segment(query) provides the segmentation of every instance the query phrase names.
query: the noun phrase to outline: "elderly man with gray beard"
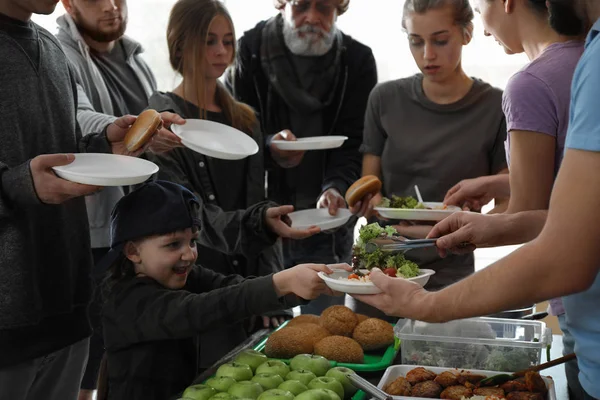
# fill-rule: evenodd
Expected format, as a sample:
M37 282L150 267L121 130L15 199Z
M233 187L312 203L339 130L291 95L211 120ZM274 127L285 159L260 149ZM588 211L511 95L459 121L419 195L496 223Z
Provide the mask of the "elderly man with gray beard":
M316 208L329 208L330 214L335 215L339 209L347 207L343 196L350 185L361 176L361 159L359 148L361 144L365 110L369 94L377 82L376 64L371 49L343 33L336 26L337 17L348 10L349 0L273 0L279 14L246 32L240 40L237 63L227 72L226 82L236 99L250 105L258 112L269 150L265 152L268 178L267 194L269 198L282 204L293 204L297 210ZM333 232L325 232L303 241L283 241L285 268L300 262L330 263L350 262L355 218ZM324 135L343 135L349 138L341 148L324 151L282 151L272 144L273 139L289 140ZM326 306L321 299L311 303L303 312L316 313Z

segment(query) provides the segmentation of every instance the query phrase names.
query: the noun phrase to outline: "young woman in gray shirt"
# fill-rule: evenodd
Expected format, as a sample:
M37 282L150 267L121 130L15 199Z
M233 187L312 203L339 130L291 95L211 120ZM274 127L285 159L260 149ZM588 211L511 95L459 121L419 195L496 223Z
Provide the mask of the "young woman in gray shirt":
M363 175L377 175L383 180L382 192L370 200L369 210L380 203L382 196L414 196L414 186L418 185L423 196L428 201L442 201L448 189L463 179L496 174L507 173L504 145L506 137L506 125L501 106L503 92L478 79L469 77L463 70L461 64L462 48L470 42L473 30L473 11L468 0L407 0L404 7L403 26L407 33L411 52L421 72L414 76L384 83L376 87L371 94L366 113L363 147ZM426 288L436 290L453 283L474 272L474 259L472 254L440 258L434 249L413 250L406 255L421 267L437 270ZM386 220L386 224L395 224L400 234L410 237L425 237L432 226ZM502 207L502 201L497 201L497 207Z

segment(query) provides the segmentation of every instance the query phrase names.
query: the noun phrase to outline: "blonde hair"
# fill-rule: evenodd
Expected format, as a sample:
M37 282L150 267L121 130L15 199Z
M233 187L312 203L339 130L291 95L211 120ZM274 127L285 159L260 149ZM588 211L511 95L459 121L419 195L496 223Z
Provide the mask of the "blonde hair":
M406 20L411 13L423 14L432 9L439 9L447 6L451 6L454 12L454 23L462 28L469 36L472 34L474 26L473 22L474 16L473 10L468 0L406 0L404 6L402 21L402 27L406 30Z
M191 78L197 92L198 106L201 110L201 118L206 120L206 98L204 81L205 69L206 46L211 25L217 16L222 16L226 18L234 35L232 59L228 62L232 65L236 55L236 49L235 32L231 17L224 5L218 0L178 0L171 11L167 28L167 40L169 51L169 58L172 68L184 77L187 71L193 71ZM231 121L232 126L251 135L257 123L257 119L254 111L250 106L236 101L221 83L217 81L216 100L227 120Z
M340 2L339 3L336 8L337 10L337 15L339 16L343 14L348 10L349 6L350 0L337 0ZM280 10L284 8L287 3L291 1L292 0L273 0L274 5L276 9Z

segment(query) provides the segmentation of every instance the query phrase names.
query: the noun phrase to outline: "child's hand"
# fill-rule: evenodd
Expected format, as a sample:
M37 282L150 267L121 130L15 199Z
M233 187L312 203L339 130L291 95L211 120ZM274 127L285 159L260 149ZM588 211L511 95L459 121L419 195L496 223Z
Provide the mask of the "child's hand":
M331 290L318 275L319 271L329 274L333 273L333 269L340 268L351 270L350 266L346 264L338 264L329 266L322 264L303 264L280 272L273 276L273 280L276 292L280 297L288 294L293 293L302 298L307 300L311 300L318 297L322 294L326 294L332 296L338 295L338 293Z

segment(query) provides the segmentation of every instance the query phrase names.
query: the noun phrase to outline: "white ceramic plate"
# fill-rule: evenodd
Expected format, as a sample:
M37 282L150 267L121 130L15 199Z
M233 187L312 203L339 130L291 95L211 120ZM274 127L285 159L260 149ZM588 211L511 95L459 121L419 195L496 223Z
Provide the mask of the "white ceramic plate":
M374 209L383 217L391 219L402 220L434 221L438 222L442 220L455 212L462 211L460 207L452 206L447 206L444 210L443 208L444 204L437 202L424 202L423 204L427 207L433 208L431 209L408 209L375 207Z
M185 125L172 125L171 127L174 133L180 137L183 145L199 153L216 158L230 160L238 160L256 154L259 150L258 146L254 139L245 133L227 125L221 124L213 121L194 119L187 119Z
M70 164L63 166L52 167L56 174L63 179L78 183L99 186L126 186L142 183L159 170L157 165L149 161L134 157L110 154L90 153L83 153L79 154L75 154L75 160Z
M381 290L371 282L364 282L351 280L347 280L347 278L352 272L341 270L334 270L333 274L328 275L323 272L318 273L319 277L333 290L340 292L351 294L374 294L381 293ZM435 271L427 269L421 269L421 274L418 276L407 280L415 282L421 286L423 286L427 283L431 276L435 274ZM404 278L395 278L399 280Z
M377 386L381 389L389 383L400 377L405 377L408 372L421 366L417 365L395 365L387 368L382 378ZM555 387L552 379L542 375L548 389L547 400L557 400ZM479 370L459 369L459 371L470 372L474 374L484 375L488 377L499 374L511 374L511 372L503 372ZM457 370L454 368L443 368L439 367L423 366L425 368L437 374L439 374L445 371ZM417 397L392 396L394 400L426 400L425 398Z
M306 229L312 226L317 226L323 231L333 229L342 226L349 220L352 215L350 211L346 209L339 209L336 216L331 216L327 208L322 208L320 209L311 209L293 212L288 215L292 222L292 228L297 229Z
M320 150L338 148L349 138L345 136L316 136L318 137L299 138L295 141L273 140L272 143L276 145L281 150L292 151Z

